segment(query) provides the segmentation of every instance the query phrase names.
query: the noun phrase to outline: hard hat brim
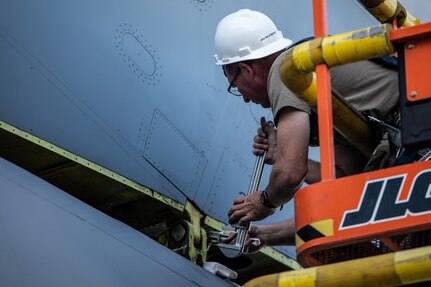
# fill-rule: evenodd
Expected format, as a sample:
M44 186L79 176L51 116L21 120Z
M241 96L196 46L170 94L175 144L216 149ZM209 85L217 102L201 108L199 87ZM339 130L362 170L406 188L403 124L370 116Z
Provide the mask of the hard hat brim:
M250 55L246 56L239 56L228 58L223 59L219 60L216 56L216 65L225 65L249 60L260 59L282 50L286 48L291 44L292 44L292 40L286 38L282 38L257 50L254 50Z

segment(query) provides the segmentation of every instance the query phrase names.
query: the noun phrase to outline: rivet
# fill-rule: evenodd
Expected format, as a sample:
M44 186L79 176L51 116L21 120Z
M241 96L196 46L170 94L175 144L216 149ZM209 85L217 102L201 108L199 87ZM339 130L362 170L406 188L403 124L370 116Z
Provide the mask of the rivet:
M410 94L411 97L415 97L417 94L417 92L416 91L412 91Z
M412 44L408 44L407 48L409 49L413 49L414 47L414 45Z

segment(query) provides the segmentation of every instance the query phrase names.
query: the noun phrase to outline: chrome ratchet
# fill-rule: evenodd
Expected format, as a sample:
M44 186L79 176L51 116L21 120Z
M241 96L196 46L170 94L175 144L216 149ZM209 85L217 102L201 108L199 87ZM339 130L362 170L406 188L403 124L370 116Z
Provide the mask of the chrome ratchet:
M221 251L226 257L230 258L234 258L240 256L244 250L244 246L247 235L250 228L251 222L250 222L244 226L242 225L234 225L236 236L235 241L229 244L225 243L220 243L220 240L228 237L229 236L221 232L211 232L211 243L218 246ZM258 190L264 166L264 161L266 153L265 151L264 154L257 156L250 183L247 195L249 195L254 192ZM253 245L260 246L260 240L256 238L251 238Z

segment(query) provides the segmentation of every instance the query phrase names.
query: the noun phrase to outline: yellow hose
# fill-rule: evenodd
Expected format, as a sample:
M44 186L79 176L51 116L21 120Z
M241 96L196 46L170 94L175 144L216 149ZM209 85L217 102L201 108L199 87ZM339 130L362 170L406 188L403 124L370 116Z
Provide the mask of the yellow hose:
M365 286L370 287L397 286L427 281L431 281L431 246L430 246L370 257L305 269L263 276L252 280L243 285L245 287L293 287L297 286L306 287L311 286L328 287L339 286L360 287Z

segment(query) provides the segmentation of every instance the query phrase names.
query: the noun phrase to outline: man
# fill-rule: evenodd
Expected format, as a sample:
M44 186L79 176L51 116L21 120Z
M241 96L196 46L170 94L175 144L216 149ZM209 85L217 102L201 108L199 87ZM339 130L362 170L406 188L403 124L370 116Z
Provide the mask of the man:
M292 41L283 37L282 32L278 30L272 20L260 12L243 9L224 17L218 24L215 36L216 64L221 65L229 83L228 92L243 96L244 102L260 104L264 108L272 108L276 130L263 121L254 139L253 152L258 155L267 149L266 164L273 164L268 185L265 189L244 197L238 197L229 211L229 223L243 224L265 218L273 213L275 209L290 200L305 180L309 183L318 181L320 176L319 164L308 160L308 150L310 130L310 108L285 87L280 78L278 71L286 50ZM331 77L332 87L357 109L368 112L380 119L389 121L398 102L398 77L397 73L371 61L362 61L357 63L345 65L331 69ZM337 176L344 176L360 172L368 160L347 142L340 141L335 144L335 155Z

